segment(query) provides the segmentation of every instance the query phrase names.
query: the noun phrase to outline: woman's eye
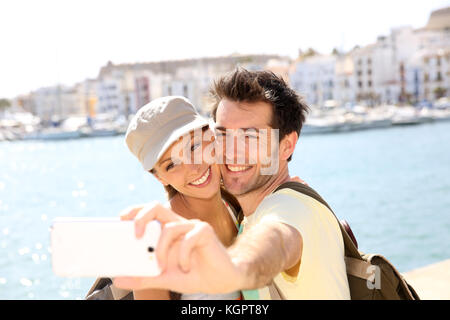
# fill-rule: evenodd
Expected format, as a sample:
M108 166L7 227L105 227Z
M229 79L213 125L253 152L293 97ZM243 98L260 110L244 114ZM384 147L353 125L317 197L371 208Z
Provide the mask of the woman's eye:
M174 163L170 163L166 168L166 171L168 171L174 167Z

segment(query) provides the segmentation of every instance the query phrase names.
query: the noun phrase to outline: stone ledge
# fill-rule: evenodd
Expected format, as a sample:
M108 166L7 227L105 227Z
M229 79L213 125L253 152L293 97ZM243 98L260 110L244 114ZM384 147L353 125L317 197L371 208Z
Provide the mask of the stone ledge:
M450 300L450 259L448 259L443 261L404 273L402 274L408 282L416 291L421 299L426 300Z

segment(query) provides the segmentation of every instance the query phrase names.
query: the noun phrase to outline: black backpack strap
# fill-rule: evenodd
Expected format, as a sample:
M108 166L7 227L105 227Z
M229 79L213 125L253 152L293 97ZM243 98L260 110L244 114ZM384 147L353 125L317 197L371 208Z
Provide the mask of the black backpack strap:
M360 259L362 259L360 254L355 244L347 232L342 224L336 216L331 208L323 198L313 189L307 185L302 183L293 181L289 181L282 184L276 188L274 192L286 188L292 189L298 192L306 195L314 199L322 204L327 207L334 216L338 222L342 235L344 243L345 252L345 256Z

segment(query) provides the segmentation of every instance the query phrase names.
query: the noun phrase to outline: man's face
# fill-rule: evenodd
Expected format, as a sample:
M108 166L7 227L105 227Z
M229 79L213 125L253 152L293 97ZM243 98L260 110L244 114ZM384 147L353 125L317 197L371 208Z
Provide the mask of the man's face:
M217 146L216 151L225 188L234 195L243 195L261 187L265 185L278 170L278 163L277 161L276 171L267 174L267 167L273 165L273 160L278 161L278 150L273 150L273 142L278 143L278 133L274 139L273 133L278 131L271 128L270 124L272 119L272 106L265 102L257 102L253 103L237 102L224 99L219 103L216 114L216 138Z

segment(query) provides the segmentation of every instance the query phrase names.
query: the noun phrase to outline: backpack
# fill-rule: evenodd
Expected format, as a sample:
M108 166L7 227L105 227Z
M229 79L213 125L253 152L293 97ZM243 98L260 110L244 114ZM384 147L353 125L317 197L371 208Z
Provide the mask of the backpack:
M340 221L329 206L315 190L305 184L297 182L286 182L279 186L274 192L285 188L289 188L313 198L328 208L338 221L344 242L346 270L352 300L420 300L419 296L392 264L384 257L378 254L368 254L358 251L357 242L348 224L345 220Z

